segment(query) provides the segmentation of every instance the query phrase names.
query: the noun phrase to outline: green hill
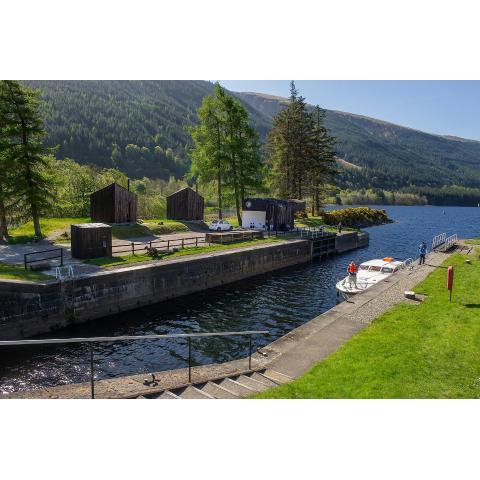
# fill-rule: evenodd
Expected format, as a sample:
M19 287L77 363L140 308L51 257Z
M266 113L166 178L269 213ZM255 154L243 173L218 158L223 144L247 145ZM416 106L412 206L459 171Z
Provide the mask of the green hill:
M58 146L58 158L69 157L81 163L90 163L105 167L117 167L133 178L149 177L154 178L182 177L189 168L188 148L192 145L186 127L195 122L197 109L203 97L211 92L214 84L204 81L24 81L27 85L41 89L44 100L44 114L49 146ZM363 116L328 110L326 114L326 124L338 141L336 147L342 172L337 181L341 188L377 188L426 194L431 201L439 204L445 197L450 203L449 190L455 199L464 193L472 204L478 202L477 193L463 188L480 188L480 142L446 136L434 135ZM286 99L257 93L234 93L247 106L253 122L263 141L270 127L272 116L282 108Z
M338 111L327 110L325 123L337 140L336 150L344 170L341 181L342 186L351 188L368 187L390 189L403 189L415 186L440 188L446 185L457 185L476 188L480 187L480 142L458 138L430 134L367 117ZM271 117L281 109L287 99L254 93L239 93L238 96L261 112Z

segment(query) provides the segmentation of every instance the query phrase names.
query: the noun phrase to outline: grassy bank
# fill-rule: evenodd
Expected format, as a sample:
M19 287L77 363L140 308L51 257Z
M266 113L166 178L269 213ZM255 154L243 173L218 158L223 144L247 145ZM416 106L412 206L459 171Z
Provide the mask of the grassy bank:
M114 239L124 239L189 231L188 226L184 223L172 220L160 219L151 219L140 223L129 225L116 225L112 226L112 235ZM78 218L43 218L40 222L42 233L45 238L52 238L55 243L61 243L66 244L70 243L70 230L71 224L86 223L91 219L87 217L80 217ZM34 233L33 222L30 221L18 227L9 230L10 238L9 243L16 244L26 243L34 241Z
M90 221L90 219L86 217L82 217L76 218L71 217L67 218L44 218L40 220L41 231L44 237L48 237L57 231L61 233L64 231L70 232L70 225L77 223L85 223ZM30 221L20 226L9 230L9 237L10 235L9 243L15 244L32 242L34 239L34 231L33 222Z
M28 280L29 281L39 281L51 279L51 277L40 272L33 271L29 270L25 270L23 265L16 265L0 263L0 279Z
M374 321L371 325L350 340L324 361L313 367L308 373L291 383L260 394L257 398L480 398L480 294L480 260L470 255L471 264L465 263L466 256L458 254L448 259L444 264L416 287L415 291L428 296L424 302L418 305L399 304ZM446 269L449 264L455 266L455 283L452 303L450 303L445 285Z
M146 262L157 262L166 259L170 259L187 255L191 255L233 249L248 247L277 242L284 240L281 237L277 238L273 237L268 239L260 239L229 244L204 246L198 247L187 247L174 252L166 252L162 254L157 258L153 258L145 254L141 254L120 256L98 258L85 261L88 264L100 266L106 268Z

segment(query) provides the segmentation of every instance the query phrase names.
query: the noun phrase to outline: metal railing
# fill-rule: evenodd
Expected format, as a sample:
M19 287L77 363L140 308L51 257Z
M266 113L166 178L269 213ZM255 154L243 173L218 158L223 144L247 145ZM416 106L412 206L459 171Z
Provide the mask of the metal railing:
M86 344L89 346L90 358L90 379L91 399L95 398L94 359L94 344L102 342L135 341L142 340L171 339L186 338L188 343L188 383L192 383L192 338L217 337L249 336L249 354L248 359L249 371L252 367L252 335L268 335L270 331L256 330L251 331L230 332L194 333L196 334L175 334L131 336L102 337L55 339L22 340L0 341L0 347L15 346L41 345L64 344Z
M63 248L52 249L25 253L24 254L24 267L26 271L28 264L36 263L58 258L60 258L60 265L63 266L64 255L63 254ZM60 254L41 258L31 260L27 258L32 255L36 255L50 252L60 252Z
M120 244L112 244L112 253L118 254L127 253L134 255L143 251L148 247L150 248L155 247L159 252L167 252L175 248L179 248L183 249L189 246L210 245L210 243L205 241L205 237L191 237L176 239L161 240L161 239L144 242L131 242ZM123 250L119 250L119 248L123 248Z
M451 248L457 243L458 239L458 238L457 234L455 234L445 239L445 251L449 250Z
M432 241L432 250L436 249L439 246L445 243L447 237L445 232L435 236Z

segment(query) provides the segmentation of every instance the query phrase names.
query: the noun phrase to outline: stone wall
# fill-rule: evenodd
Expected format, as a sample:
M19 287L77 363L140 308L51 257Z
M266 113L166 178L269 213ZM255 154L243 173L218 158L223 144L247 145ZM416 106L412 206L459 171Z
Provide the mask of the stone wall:
M207 255L188 256L158 263L113 270L62 282L50 282L43 284L14 281L0 281L0 338L5 340L23 338L52 331L70 324L80 323L214 287L237 281L274 270L310 261L310 246L307 240L294 241L263 246L258 246L226 252L217 252Z
M354 232L346 232L341 235L337 235L336 240L336 252L341 253L366 246L368 246L369 241L369 237L368 233L364 232L360 233Z

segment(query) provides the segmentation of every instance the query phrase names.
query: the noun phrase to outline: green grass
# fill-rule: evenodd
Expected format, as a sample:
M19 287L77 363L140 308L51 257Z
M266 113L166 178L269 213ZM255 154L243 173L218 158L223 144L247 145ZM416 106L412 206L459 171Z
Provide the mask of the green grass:
M42 218L40 221L41 230L44 237L47 237L54 232L63 230L64 231L70 233L70 225L77 223L86 223L91 220L88 218L82 217L80 218ZM10 238L9 243L18 244L32 242L34 239L34 233L33 222L30 221L18 227L10 229L9 232Z
M474 245L480 245L480 238L475 238L471 239L464 240L465 244Z
M129 255L112 257L105 257L87 260L86 259L85 263L106 268L144 262L156 262L165 259L170 259L187 255L191 255L204 253L208 253L216 251L233 249L272 243L283 240L283 238L271 238L267 239L259 239L251 241L246 241L229 244L204 246L200 247L187 247L174 252L165 253L156 259L144 254Z
M52 277L37 271L25 270L23 265L19 265L9 264L0 263L0 278L3 279L26 280L33 281L39 281L51 279Z
M418 293L428 295L427 299L419 305L398 304L373 322L370 326L351 339L325 360L319 363L303 376L290 383L257 395L256 398L480 398L480 261L472 256L469 257L471 264L464 263L467 257L457 254L447 259L445 263L414 289ZM447 265L455 266L455 280L452 304L445 286Z
M158 235L173 233L178 232L182 232L189 231L188 226L181 222L173 220L162 219L160 220L145 220L144 223L148 228L151 234Z

